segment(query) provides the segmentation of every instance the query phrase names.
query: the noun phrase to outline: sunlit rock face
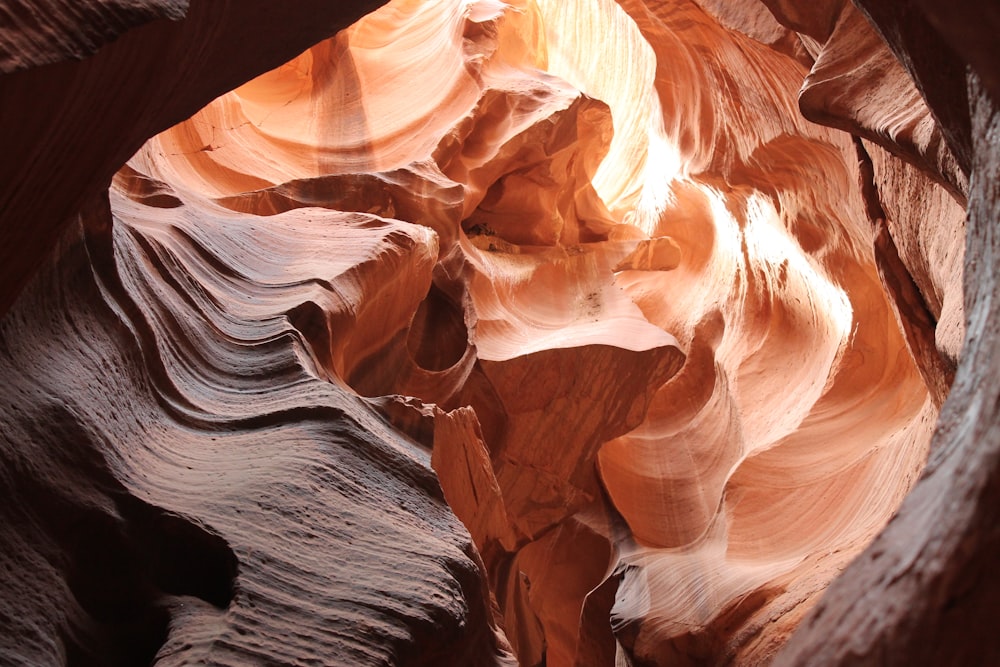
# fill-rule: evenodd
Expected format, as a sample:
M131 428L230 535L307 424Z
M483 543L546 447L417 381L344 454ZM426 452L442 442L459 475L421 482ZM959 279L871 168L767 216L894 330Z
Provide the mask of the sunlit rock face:
M813 125L796 112L804 59L728 30L693 3L392 3L338 36L212 103L190 120L152 139L129 163L115 184L122 226L161 218L166 232L210 249L234 232L211 218L237 219L245 237L212 253L271 268L267 287L296 294L279 309L304 338L317 375L351 387L378 402L403 430L433 446L435 469L450 506L469 528L485 562L503 626L522 665L597 660L582 638L641 663L765 658L783 639L827 582L887 521L923 463L936 408L910 356L880 282L873 250L877 233L865 210L856 147L849 134ZM342 264L351 288L308 283L315 265L328 257ZM196 211L187 220L153 210L151 196L171 198L172 211ZM230 285L205 285L213 300L232 298ZM381 235L390 255L364 252ZM615 595L589 595L608 581Z
M78 213L56 252L0 326L9 410L3 426L12 476L7 569L1 576L13 641L3 648L25 662L215 663L622 665L761 664L771 660L833 580L884 528L923 469L937 416L951 386L965 333L962 268L969 172L910 75L866 17L850 3L593 0L395 0L286 63L220 96L188 119L151 138ZM25 599L26 587L51 591L46 601ZM99 548L79 531L102 531Z

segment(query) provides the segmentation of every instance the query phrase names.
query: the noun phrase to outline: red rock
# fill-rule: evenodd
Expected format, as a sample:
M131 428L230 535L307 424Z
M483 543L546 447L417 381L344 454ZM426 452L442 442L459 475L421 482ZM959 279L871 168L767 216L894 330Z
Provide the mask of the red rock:
M988 47L996 10L971 0L948 13L927 3L653 0L394 1L354 22L381 3L64 3L19 1L1 10L0 41L0 236L2 257L0 431L0 652L12 664L413 664L418 665L989 664L1000 652L990 620L1000 598L995 581L996 430L993 233L997 210L997 72Z

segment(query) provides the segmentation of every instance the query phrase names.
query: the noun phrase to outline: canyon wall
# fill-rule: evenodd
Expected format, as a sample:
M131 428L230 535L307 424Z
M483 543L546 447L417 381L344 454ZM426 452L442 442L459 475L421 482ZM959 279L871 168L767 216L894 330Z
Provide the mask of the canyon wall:
M999 596L991 571L998 544L992 513L997 485L993 318L997 70L988 45L996 11L969 1L947 15L929 3L666 0L394 0L388 3L18 2L0 8L0 129L6 150L0 165L2 436L1 655L9 664L353 664L375 665L978 664L1000 653L989 619Z

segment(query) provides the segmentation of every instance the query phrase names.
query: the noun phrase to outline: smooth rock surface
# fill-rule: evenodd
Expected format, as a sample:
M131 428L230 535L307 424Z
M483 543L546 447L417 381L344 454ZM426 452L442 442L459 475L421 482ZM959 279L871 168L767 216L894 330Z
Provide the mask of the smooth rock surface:
M332 3L29 3L7 4L0 34L0 239L3 243L0 417L0 661L12 664L690 665L981 664L996 659L996 462L993 228L997 215L996 68L983 44L996 11L971 0L950 16L924 3L671 0L462 0Z

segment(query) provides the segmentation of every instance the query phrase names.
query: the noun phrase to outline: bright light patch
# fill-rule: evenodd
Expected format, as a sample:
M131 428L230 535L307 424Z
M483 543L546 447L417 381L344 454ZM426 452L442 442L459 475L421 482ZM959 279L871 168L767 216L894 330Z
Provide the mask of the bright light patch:
M798 274L808 287L808 295L813 305L831 326L840 340L844 340L850 332L853 318L853 309L845 292L830 281L822 271L817 269L809 257L789 235L772 204L758 195L753 195L747 201L747 222L744 233L750 257L759 257L772 279L783 263L787 262L788 271Z
M661 215L673 201L673 197L670 186L680 172L681 166L680 154L676 147L668 141L663 126L659 102L655 100L656 111L660 118L658 124L655 118L650 118L650 129L648 135L648 149L643 172L641 193L634 209L625 216L624 222L634 225L653 236ZM608 164L607 160L601 165L602 170Z
M670 143L663 125L663 113L655 89L656 55L634 22L614 0L537 0L545 25L549 72L566 81L588 96L605 102L611 110L615 132L609 151L593 178L593 185L610 210L651 234L660 215L669 203L670 184L681 170L679 150ZM580 48L581 44L592 44L593 48Z

